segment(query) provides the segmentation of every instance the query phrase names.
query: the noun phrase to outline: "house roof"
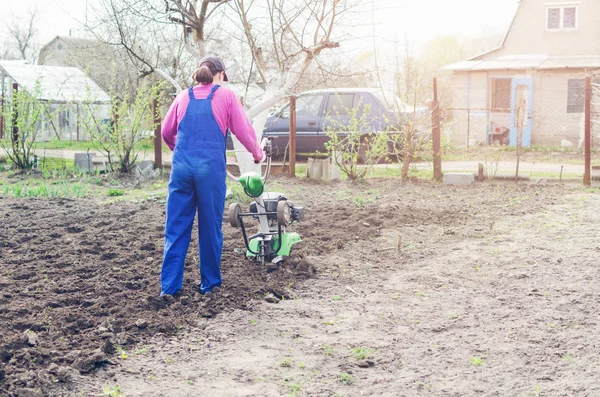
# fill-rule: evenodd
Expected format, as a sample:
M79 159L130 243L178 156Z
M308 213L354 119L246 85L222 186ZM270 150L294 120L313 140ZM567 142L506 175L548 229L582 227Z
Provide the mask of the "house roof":
M58 102L81 102L110 103L110 96L105 92L79 69L74 67L65 67L25 64L21 61L0 61L0 70L4 70L20 86L31 92L35 91L36 83L39 83L40 93L37 98L45 101Z
M507 31L502 40L501 44L497 47L471 58L468 60L477 60L483 57L491 54L503 48L504 48L506 42L509 35L515 24L516 19L523 4L525 0L521 0L518 5L517 9L514 15L510 25Z
M600 55L582 56L550 56L543 54L532 54L530 55L512 55L504 56L493 59L474 59L460 62L445 66L441 69L459 72L494 70L518 70L537 69L541 70L564 69L600 69Z

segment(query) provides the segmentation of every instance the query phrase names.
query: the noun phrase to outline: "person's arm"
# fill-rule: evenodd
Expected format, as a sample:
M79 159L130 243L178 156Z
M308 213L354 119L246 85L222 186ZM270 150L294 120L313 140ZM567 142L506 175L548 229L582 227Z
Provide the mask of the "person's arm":
M177 133L178 129L178 122L177 111L178 109L180 96L178 95L174 100L162 121L161 129L161 133L164 141L167 146L173 151L175 146Z
M240 101L235 93L231 92L230 103L230 109L228 123L228 127L231 131L248 151L252 154L254 160L259 161L264 160L264 153L257 139L253 126L248 118Z

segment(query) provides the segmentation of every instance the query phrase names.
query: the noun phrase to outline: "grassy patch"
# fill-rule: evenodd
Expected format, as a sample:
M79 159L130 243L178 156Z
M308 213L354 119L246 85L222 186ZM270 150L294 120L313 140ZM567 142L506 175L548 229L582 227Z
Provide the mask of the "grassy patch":
M115 197L119 196L123 196L125 193L126 192L122 189L114 188L110 188L107 192L108 196Z
M341 373L337 376L337 380L341 383L345 385L351 385L354 381L351 375L347 373Z
M368 348L361 346L362 347L358 347L351 349L350 356L358 360L363 360L371 357L377 352L373 349Z
M121 390L119 386L112 386L110 387L104 387L103 390L103 395L107 397L124 397L124 395Z
M86 183L71 183L63 182L55 184L43 183L35 185L22 182L11 184L0 182L0 191L4 196L17 198L26 197L49 198L54 198L58 197L67 198L76 198L85 197L88 191L89 185Z
M470 358L471 364L476 367L480 366L485 364L485 360L481 357L475 356L471 357Z
M60 150L87 151L88 149L91 151L96 151L96 150L92 141L55 140L44 142L36 142L32 148L40 150L46 149L49 150ZM135 148L138 151L145 151L154 150L154 138L144 138L136 143ZM162 146L162 152L167 152L171 150L163 143Z

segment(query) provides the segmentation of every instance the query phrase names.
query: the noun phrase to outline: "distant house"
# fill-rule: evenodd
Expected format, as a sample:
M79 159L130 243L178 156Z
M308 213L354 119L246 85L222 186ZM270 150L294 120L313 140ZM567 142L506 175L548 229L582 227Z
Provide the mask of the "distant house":
M95 39L80 38L65 36L57 36L41 48L38 59L38 65L72 67L76 67L80 69L96 82L103 90L108 91L114 82L116 77L123 73L123 68L118 60L117 53L118 49Z
M48 104L48 112L43 115L39 133L38 140L43 141L54 139L79 140L91 140L82 127L82 121L87 117L93 115L98 122L104 122L110 118L111 101L109 95L79 69L74 67L67 67L25 64L21 61L0 61L0 104L3 109L11 104L13 89L26 90L36 96L38 100ZM3 120L0 124L0 137L3 131L9 120Z
M498 141L515 146L517 140L517 118L520 103L523 110L523 146L538 145L581 145L583 131L584 93L584 77L600 69L600 0L521 0L513 21L502 43L498 48L465 61L446 66L453 74L453 108L462 110L453 111L453 140L460 145L467 143L489 144Z

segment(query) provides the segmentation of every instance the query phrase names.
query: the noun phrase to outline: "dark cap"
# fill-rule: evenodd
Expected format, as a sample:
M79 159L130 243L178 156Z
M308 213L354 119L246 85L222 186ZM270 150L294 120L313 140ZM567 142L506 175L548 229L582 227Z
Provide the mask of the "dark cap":
M220 72L221 71L225 72L224 75L224 81L228 81L228 78L226 73L224 64L221 59L217 57L207 56L208 57L204 57L200 62L200 66L201 65L206 62L211 62L214 66L216 70Z

